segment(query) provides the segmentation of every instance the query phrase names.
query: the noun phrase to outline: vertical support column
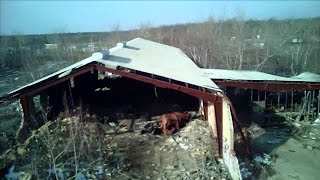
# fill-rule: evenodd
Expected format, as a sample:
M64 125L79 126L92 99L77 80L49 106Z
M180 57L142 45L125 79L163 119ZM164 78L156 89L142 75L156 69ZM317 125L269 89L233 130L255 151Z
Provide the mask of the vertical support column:
M313 91L308 91L307 96L307 113L306 118L307 116L306 120L309 121L310 119L311 106L312 92Z
M319 119L320 117L320 112L319 114L320 108L320 90L318 90L318 108L317 115Z
M277 108L279 111L280 107L280 92L278 92L277 104Z
M285 110L287 110L287 105L288 103L287 104L288 100L287 102L288 96L287 90L285 93Z
M218 97L218 100L215 102L214 103L216 119L217 135L218 147L219 155L222 155L222 145L223 147L222 140L222 131L223 125L222 120L223 122L223 116L222 101L222 97Z
M203 116L205 116L204 109L204 105L203 100L199 99L199 111L198 109L199 112L198 113Z
M251 89L251 103L253 100L253 89Z
M30 117L29 104L27 96L23 96L20 100L21 106L22 104L23 114L23 121L28 122L30 122Z
M258 101L260 101L260 95L259 90L257 90L258 96Z
M314 106L315 94L315 90L312 90L312 96L310 104L311 102L311 117L312 119L310 120L314 120L315 118Z
M212 131L215 139L217 142L218 137L217 126L217 122L215 121L217 121L215 113L216 113L215 111L215 107L213 103L212 102L208 102L207 105L207 109L208 119L207 119L209 124L212 128Z
M29 131L28 127L32 122L35 114L35 110L33 101L32 97L28 96L24 96L20 99L20 103L22 107L23 111L22 118L19 129L18 130L16 134L16 138L19 142L23 142L28 136Z
M291 117L293 120L293 114L295 110L294 111L293 99L294 93L295 92L291 91Z
M242 179L239 166L238 160L235 153L234 148L234 132L233 121L231 111L231 102L226 98L222 98L222 127L222 151L223 159L228 169L232 179Z
M208 121L208 102L207 101L203 101L203 109L205 120Z
M295 110L294 111L294 106L293 102L294 92L292 90L291 95L291 111L294 112Z
M267 109L268 108L267 103L267 98L266 91L264 91L264 97L265 105L265 109Z

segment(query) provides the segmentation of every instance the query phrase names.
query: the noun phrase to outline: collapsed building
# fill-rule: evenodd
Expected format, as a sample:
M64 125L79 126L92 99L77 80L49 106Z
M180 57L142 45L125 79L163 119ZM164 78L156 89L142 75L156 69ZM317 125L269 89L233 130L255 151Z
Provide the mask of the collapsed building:
M283 77L265 73L256 71L240 70L207 69L206 69L201 70L219 86L224 88L224 91L230 99L231 98L246 93L245 97L249 101L253 102L265 109L269 109L286 112L289 112L292 120L300 121L302 119L306 120L318 118L319 117L320 103L320 75L308 72L305 72L293 77Z
M237 115L229 98L232 98L232 94L236 96L239 88L252 90L250 95L252 102L255 96L267 106L268 91L277 92L284 92L300 90L313 90L320 89L319 79L311 79L286 78L258 72L245 72L211 69L201 69L179 49L140 38L136 38L130 41L119 43L113 48L94 53L90 57L4 95L0 97L0 104L4 104L14 100L19 100L23 110L23 122L17 135L17 139L25 139L28 133L28 129L43 118L43 111L47 111L46 118L53 120L67 107L84 106L99 116L109 118L119 113L134 111L142 114L147 113L153 116L158 116L169 112L178 111L198 111L210 125L217 149L225 164L232 179L242 179L234 145L235 128L239 125ZM313 91L313 97L317 96L317 92ZM276 102L280 105L280 95ZM288 103L286 92L286 108Z
M170 105L178 104L186 110L198 110L210 124L220 154L223 158L230 174L233 179L241 179L238 162L233 145L234 127L233 120L232 105L221 89L202 72L200 68L179 49L140 38L137 38L130 41L122 43L118 43L114 48L95 53L90 57L20 88L0 97L0 102L3 103L17 99L19 99L23 110L23 124L17 138L23 138L28 128L34 120L38 120L41 115L41 111L50 108L48 117L54 119L65 106L67 104L72 107L80 104L89 106L87 108L97 111L107 111L101 107L106 107L113 108L124 104L135 107L142 112L147 112L153 114L161 114L169 110ZM152 107L153 101L158 101L161 103L156 107Z

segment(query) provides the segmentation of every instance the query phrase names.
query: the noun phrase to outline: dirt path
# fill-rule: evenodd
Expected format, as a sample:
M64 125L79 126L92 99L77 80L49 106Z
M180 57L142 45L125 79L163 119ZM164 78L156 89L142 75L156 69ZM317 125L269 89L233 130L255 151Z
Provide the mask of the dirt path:
M273 151L272 154L277 154L278 156L272 167L278 172L273 176L268 179L275 180L291 179L300 180L318 180L320 175L320 150L316 149L311 150L307 149L305 145L293 138L290 139Z

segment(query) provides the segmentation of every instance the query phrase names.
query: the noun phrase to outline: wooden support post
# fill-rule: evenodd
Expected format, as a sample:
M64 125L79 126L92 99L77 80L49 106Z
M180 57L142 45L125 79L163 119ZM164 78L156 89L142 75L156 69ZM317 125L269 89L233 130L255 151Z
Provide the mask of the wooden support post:
M318 90L318 108L317 115L319 119L320 117L320 112L319 114L320 109L319 111L320 107L320 90Z
M29 101L27 96L23 96L20 100L21 106L22 104L23 112L23 120L26 122L30 122L30 113L29 108L29 104L28 100Z
M314 116L315 118L314 113L315 113L314 110L314 102L313 104L315 97L315 92L316 91L312 90L311 103L310 101L311 105L310 103L311 109L311 120L314 120Z
M294 108L293 105L293 91L291 91L291 118L293 119Z
M308 101L308 91L305 90L304 93L304 99L302 107L302 112L304 113L302 113L304 117L304 121L308 120L307 119L307 115Z
M305 96L306 99L305 100L306 106L305 110L306 108L305 115L305 119L304 117L305 121L309 121L310 109L310 101L311 97L310 99L311 95L311 91L306 91L306 98Z
M278 111L280 108L280 92L278 92L277 106Z
M264 91L264 97L265 105L265 109L269 108L268 107L267 104L267 100L266 91Z
M219 147L218 151L220 156L222 156L222 150L223 152L222 147L223 143L221 142L223 141L222 138L223 120L223 114L222 103L222 99L223 98L219 97L218 101L214 102L215 112L216 118L217 132L217 136Z
M258 96L258 101L260 101L260 95L259 90L257 90Z
M293 102L294 92L292 90L291 93L291 111L294 112L294 108L293 105L294 107Z
M251 89L251 103L253 100L253 89Z
M206 115L207 113L207 119L209 126L211 126L213 132L213 136L216 141L218 146L219 146L218 141L217 123L215 112L215 107L213 102L207 102L205 106L206 106L205 108L207 112Z
M288 94L286 90L285 103L285 110L287 110L287 106L288 100L287 102L288 96Z
M208 121L208 102L207 101L203 101L203 107L204 113L205 121Z

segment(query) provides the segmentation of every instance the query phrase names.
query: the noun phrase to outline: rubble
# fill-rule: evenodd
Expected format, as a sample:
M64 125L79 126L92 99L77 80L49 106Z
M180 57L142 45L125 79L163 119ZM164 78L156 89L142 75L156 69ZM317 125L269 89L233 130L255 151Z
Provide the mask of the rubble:
M311 146L307 146L306 148L311 151L311 150L315 149Z
M255 163L259 165L270 165L272 163L271 156L267 154L263 154L263 156L255 156L254 159Z
M146 177L152 177L152 179L173 179L190 178L192 179L201 177L207 179L230 179L226 169L222 161L220 163L214 155L214 141L211 136L208 123L201 120L193 120L178 132L171 136L166 137L157 135L147 134L139 134L138 132L126 133L117 135L109 138L113 141L119 142L118 149L122 149L122 159L117 159L117 161L122 161L122 165L117 167L118 170L130 177ZM114 179L118 179L121 174L113 170L113 173L109 173L109 176ZM126 162L130 162L130 166L125 166ZM110 151L118 151L111 147ZM109 157L114 159L114 155Z
M33 132L33 136L27 140L29 143L18 147L12 151L15 157L12 161L18 172L25 172L25 174L31 174L34 179L35 172L32 169L33 164L38 167L36 178L53 177L51 178L67 179L72 177L78 180L89 179L140 179L143 177L146 179L181 179L185 178L192 179L231 179L225 166L222 160L214 155L217 151L215 141L212 137L211 129L206 121L196 119L191 121L174 134L170 136L158 135L151 133L143 133L137 130L131 132L125 131L115 134L115 131L108 133L114 126L109 126L106 128L100 127L100 123L94 120L95 116L88 115L84 115L84 119L76 116L72 117L63 118L54 122L48 122L40 128ZM76 151L78 157L75 160L72 142L72 134L75 127L79 129L78 137L74 139L77 147L83 146L79 151ZM53 156L61 153L53 164L47 142L52 143L50 147L53 146ZM16 176L16 172L12 170L10 176ZM86 123L78 123L81 118ZM55 137L66 137L64 138L53 138ZM95 143L91 143L94 139Z

